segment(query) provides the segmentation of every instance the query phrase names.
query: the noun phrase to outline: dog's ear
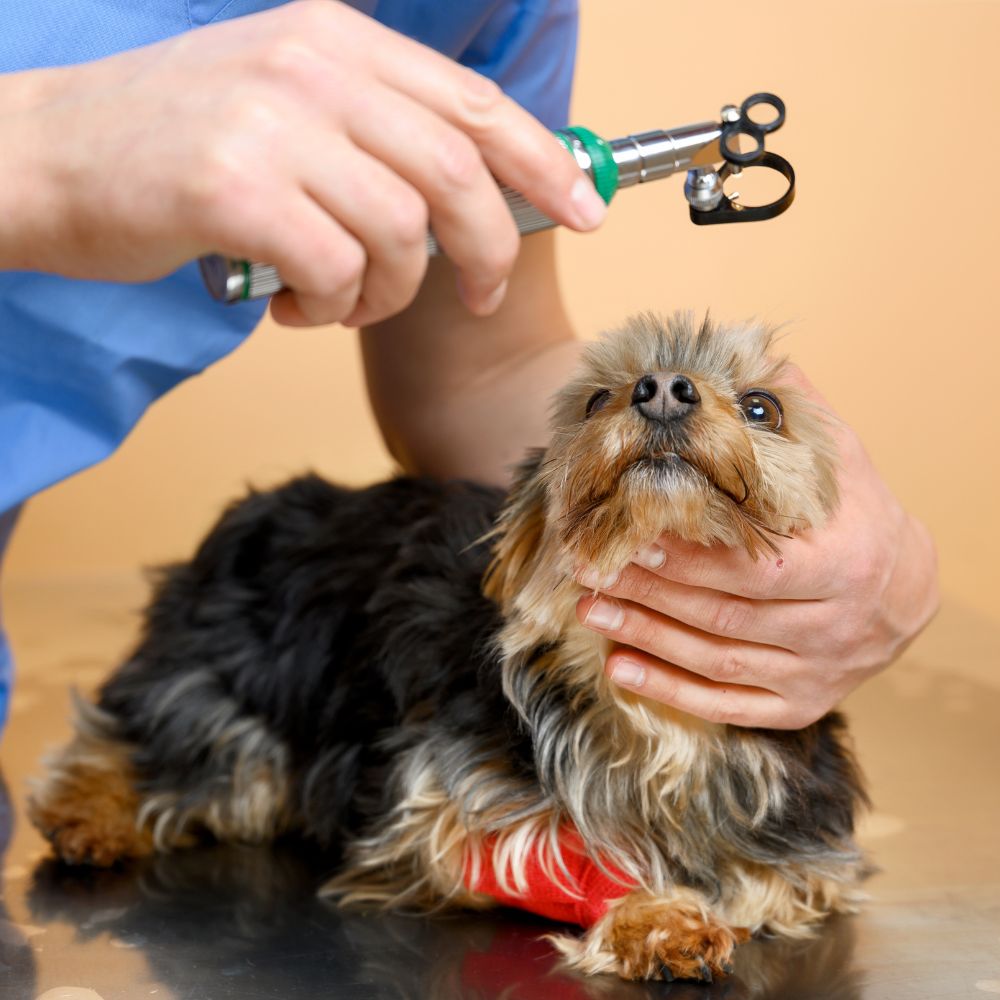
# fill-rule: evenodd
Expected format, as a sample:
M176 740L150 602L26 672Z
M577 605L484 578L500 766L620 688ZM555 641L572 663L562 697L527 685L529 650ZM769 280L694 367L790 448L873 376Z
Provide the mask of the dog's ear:
M485 595L496 602L503 608L507 608L532 577L541 548L545 524L546 492L541 471L545 456L545 449L532 449L523 463L517 467L514 484L495 528L496 541L493 559L485 577L483 587Z

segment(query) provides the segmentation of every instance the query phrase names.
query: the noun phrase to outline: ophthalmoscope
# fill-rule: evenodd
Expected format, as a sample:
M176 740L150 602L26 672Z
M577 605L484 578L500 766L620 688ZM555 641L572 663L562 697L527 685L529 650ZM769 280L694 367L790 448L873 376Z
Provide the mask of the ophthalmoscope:
M583 127L572 127L553 133L592 181L607 204L618 190L688 171L684 189L692 222L701 225L770 219L787 210L795 195L795 174L789 162L764 148L766 135L781 127L785 119L785 104L776 95L758 92L739 105L724 105L718 122L704 122L667 130L652 130L608 141ZM216 300L231 303L270 296L285 287L275 266L212 254L200 260L201 273L210 292ZM725 179L753 166L776 170L789 182L782 196L767 205L745 207L724 193ZM501 190L522 236L557 225L515 190L501 184ZM440 250L432 232L427 235L427 254L436 256ZM758 120L763 110L766 120ZM750 112L759 108L752 119Z

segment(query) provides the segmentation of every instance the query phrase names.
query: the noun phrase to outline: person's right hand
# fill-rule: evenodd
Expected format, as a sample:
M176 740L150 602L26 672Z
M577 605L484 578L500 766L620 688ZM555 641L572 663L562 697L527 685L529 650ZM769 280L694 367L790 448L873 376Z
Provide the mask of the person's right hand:
M605 208L591 183L545 128L488 80L338 2L303 0L263 13L229 21L93 63L0 77L0 120L4 147L0 165L0 267L48 271L72 277L128 281L153 280L210 251L276 264L290 290L272 300L274 318L285 324L370 324L403 310L415 296L426 267L425 237L428 224L457 270L460 295L473 313L488 314L499 305L519 246L518 233L493 176L517 189L557 222L583 231L600 224Z

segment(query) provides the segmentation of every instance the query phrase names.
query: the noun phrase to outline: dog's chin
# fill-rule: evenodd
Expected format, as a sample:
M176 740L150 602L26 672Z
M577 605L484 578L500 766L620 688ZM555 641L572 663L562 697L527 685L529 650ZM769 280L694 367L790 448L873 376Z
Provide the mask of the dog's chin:
M645 512L644 520L658 517L668 524L674 519L673 514L679 505L685 509L685 521L690 522L691 516L710 505L712 489L706 477L689 459L674 451L667 451L645 456L634 462L626 471L619 482L619 491L628 498L629 506L642 508Z
M695 463L678 452L664 450L642 456L631 462L621 474L599 507L590 509L586 530L562 539L565 565L584 564L598 569L603 576L617 574L630 562L635 549L667 533L688 541L703 544L740 544L743 540L737 527L733 501L724 495ZM570 522L579 522L572 509L563 519Z
M650 490L669 493L677 484L679 477L696 476L702 475L689 460L677 452L669 450L641 457L631 467L629 471L632 475L648 477Z
M776 540L794 530L795 519L776 519L754 502L748 482L751 472L741 473L736 466L714 463L711 457L700 453L664 448L646 452L629 464L618 480L599 522L606 527L599 550L594 551L591 558L603 575L612 575L620 571L636 548L666 534L703 546L721 545L745 550L753 557L777 549ZM577 556L586 543L574 546Z

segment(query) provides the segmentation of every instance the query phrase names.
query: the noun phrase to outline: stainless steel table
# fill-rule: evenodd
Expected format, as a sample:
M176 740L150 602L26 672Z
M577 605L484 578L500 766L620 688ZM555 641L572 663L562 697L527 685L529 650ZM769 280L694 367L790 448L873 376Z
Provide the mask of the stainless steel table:
M0 800L0 999L14 1000L315 1000L319 998L475 998L479 1000L578 1000L615 997L839 998L947 998L1000 996L1000 623L951 604L900 663L855 694L846 704L876 805L861 834L881 870L868 884L871 899L860 916L833 921L810 942L756 941L740 950L735 977L710 985L682 983L637 985L564 975L540 936L549 925L512 912L431 919L346 913L330 908L313 895L322 865L299 844L273 849L208 847L163 857L124 871L82 872L56 866L22 815L26 784L46 749L67 735L68 686L93 687L129 645L143 592L137 580L113 579L9 586L5 595L6 623L19 652L20 676L10 726L0 747L3 790Z

